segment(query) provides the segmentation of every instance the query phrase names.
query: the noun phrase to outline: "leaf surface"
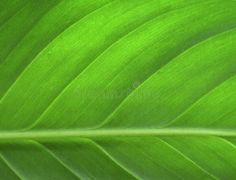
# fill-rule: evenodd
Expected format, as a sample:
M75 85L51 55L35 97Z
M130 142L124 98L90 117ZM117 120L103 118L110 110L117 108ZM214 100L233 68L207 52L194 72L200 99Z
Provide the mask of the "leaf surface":
M236 107L236 2L232 0L138 0L80 0L26 1L22 0L4 1L0 1L0 173L2 179L44 180L59 179L156 179L165 180L236 179L236 134L235 128Z

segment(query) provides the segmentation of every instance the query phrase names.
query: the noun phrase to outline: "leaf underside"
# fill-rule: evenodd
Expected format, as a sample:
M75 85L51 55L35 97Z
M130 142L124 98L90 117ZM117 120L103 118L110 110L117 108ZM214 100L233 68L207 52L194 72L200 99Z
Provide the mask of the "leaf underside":
M0 0L0 7L0 179L9 180L21 179L26 180L116 179L120 180L139 179L182 180L223 179L232 180L236 178L236 9L236 1L230 0L61 0L10 0Z

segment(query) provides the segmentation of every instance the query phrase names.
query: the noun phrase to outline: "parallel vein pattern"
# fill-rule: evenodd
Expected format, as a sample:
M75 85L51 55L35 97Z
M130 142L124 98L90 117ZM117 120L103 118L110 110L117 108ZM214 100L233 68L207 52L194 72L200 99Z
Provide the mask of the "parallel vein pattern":
M111 0L54 0L50 1L22 0L1 0L0 5L0 169L1 179L14 180L79 180L184 180L188 179L199 180L234 180L236 176L236 106L236 1L228 0Z

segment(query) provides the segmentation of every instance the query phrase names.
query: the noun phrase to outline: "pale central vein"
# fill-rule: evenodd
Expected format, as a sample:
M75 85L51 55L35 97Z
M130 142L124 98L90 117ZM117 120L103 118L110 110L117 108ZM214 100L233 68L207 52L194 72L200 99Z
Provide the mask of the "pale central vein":
M108 137L132 137L155 136L211 136L232 137L236 136L236 130L228 129L213 129L193 128L170 128L166 129L115 129L85 130L56 130L40 131L10 132L0 132L0 141L23 140L50 140L59 139L63 140L69 138L85 138Z

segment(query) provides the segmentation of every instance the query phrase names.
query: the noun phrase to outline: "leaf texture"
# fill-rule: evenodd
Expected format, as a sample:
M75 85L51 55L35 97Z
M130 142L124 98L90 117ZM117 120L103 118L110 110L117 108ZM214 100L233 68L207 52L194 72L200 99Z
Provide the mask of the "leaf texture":
M2 179L42 180L105 179L129 180L136 179L184 180L189 179L197 180L226 179L236 179L236 107L236 1L230 0L106 0L55 0L49 1L1 0L0 5L0 173Z

